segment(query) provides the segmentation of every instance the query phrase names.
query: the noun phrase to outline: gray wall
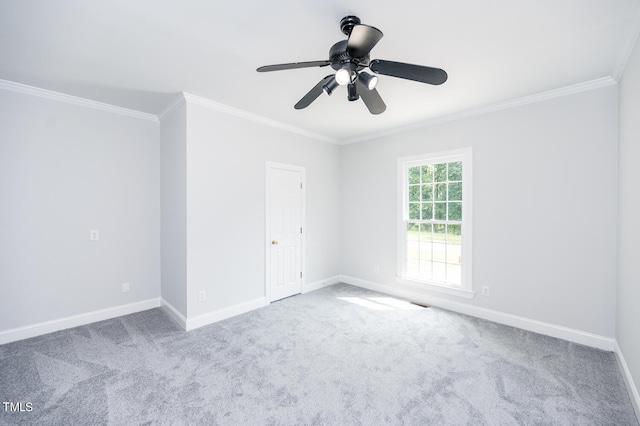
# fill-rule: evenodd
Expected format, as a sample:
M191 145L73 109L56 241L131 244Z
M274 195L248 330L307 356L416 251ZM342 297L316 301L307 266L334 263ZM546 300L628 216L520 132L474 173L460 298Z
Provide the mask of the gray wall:
M0 331L159 297L160 250L159 124L154 122L0 89L0 262ZM89 241L90 229L100 229L100 241ZM123 294L120 285L130 281L131 291Z
M249 301L265 297L265 161L272 161L292 164L306 167L306 266L304 281L310 283L339 275L340 223L340 196L339 147L222 112L199 104L187 102L187 218L188 312L190 318ZM206 290L207 298L205 302L198 302L199 290Z
M617 339L638 382L640 350L632 329L638 318L632 302L638 299L638 275L633 266L639 204L633 185L639 179L632 160L637 157L639 129L633 116L639 105L639 55L637 46L620 86L619 218L616 213L618 169L617 149L618 111L617 87L613 86L341 147L309 139L196 104L183 105L158 123L7 91L0 91L0 290L12 296L0 298L0 331L162 296L185 316L194 317L264 296L264 162L273 160L307 167L307 262L305 282L311 283L341 274L396 287L396 158L467 146L474 147L474 288L491 285L491 296L462 301L440 293L439 297ZM89 242L88 230L101 229L101 241ZM208 301L197 302L198 290L207 289ZM120 293L121 282L131 282L131 293ZM616 265L618 273L618 309L616 318ZM619 242L611 230L619 220Z
M397 245L397 158L473 146L474 193L473 232L473 288L479 294L481 286L490 286L491 296L485 297L478 294L471 300L424 290L424 294L611 338L615 335L616 264L617 121L617 86L611 86L447 123L343 147L341 162L342 186L342 274L362 280L397 288L405 287L396 283Z
M640 42L637 42L631 58L627 64L619 86L620 94L620 104L619 108L620 122L619 157L618 221L618 294L616 339L627 364L636 386L640 386L640 341L638 329L640 322L640 278L638 241L640 241L640 190L637 186L640 182Z
M186 317L187 313L187 269L186 262L187 216L186 209L187 189L186 185L187 171L186 151L187 147L186 112L186 105L184 103L172 110L170 114L162 118L160 139L161 153L161 172L160 176L161 188L161 294L163 299Z

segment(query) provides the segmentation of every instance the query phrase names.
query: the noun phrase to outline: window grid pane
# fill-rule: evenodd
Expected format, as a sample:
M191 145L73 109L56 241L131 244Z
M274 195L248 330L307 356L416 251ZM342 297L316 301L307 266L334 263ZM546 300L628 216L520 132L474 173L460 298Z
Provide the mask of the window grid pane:
M431 224L407 222L407 275L419 279L453 285L461 285L462 274L461 224L450 225L446 224Z
M461 229L463 201L462 186L462 161L408 167L408 211L406 257L405 264L407 276L422 280L457 286L462 285L462 252Z

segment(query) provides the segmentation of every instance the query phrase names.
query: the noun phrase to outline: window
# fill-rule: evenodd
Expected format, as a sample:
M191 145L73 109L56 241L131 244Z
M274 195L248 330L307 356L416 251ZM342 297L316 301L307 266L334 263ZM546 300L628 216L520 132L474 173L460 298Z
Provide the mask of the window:
M399 159L400 216L399 227L399 280L405 283L427 286L467 297L472 297L471 275L471 148L461 150L444 152L409 158Z

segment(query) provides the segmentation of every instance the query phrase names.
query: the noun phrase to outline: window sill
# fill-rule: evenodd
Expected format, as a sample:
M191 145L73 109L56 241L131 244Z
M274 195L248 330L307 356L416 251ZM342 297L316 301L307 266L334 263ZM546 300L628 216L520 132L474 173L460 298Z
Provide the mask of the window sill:
M403 284L408 285L422 289L432 290L438 292L457 296L469 299L473 299L475 295L475 292L468 290L446 286L430 282L416 280L414 279L400 277L396 277L396 282Z

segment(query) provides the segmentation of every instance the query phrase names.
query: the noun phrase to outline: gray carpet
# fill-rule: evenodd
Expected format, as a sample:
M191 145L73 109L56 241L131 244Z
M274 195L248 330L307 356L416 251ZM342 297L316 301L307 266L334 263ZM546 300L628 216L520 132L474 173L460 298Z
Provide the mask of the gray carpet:
M305 425L460 425L638 425L613 353L603 351L434 308L422 308L355 287L340 284L271 304L267 307L186 333L180 330L160 308L0 346L0 401L31 402L32 411L4 412L0 406L0 424L84 425L99 424Z

